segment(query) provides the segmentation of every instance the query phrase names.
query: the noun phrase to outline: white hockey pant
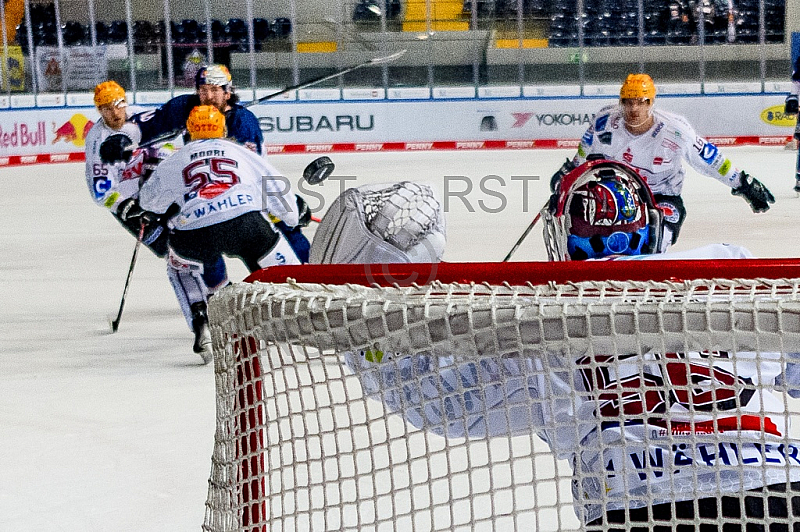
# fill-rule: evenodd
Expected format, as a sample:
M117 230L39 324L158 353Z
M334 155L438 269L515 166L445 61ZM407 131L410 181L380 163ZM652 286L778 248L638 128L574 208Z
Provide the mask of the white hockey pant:
M173 262L168 260L167 263L167 274L174 291L180 307L188 325L190 330L192 330L192 314L190 308L192 304L197 302L206 301L208 296L208 290L202 276L202 264L200 269L176 268L173 266Z
M288 241L278 229L274 230L279 237L277 242L273 248L258 260L258 265L263 268L279 265L293 265L302 263L295 253Z

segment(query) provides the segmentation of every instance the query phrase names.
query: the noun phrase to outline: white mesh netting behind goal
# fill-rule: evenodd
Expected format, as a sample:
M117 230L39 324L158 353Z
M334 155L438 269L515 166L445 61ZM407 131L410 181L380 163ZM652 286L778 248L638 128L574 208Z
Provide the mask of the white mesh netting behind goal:
M215 294L210 303L217 391L217 425L204 531L430 530L675 530L679 522L691 527L772 523L790 531L800 515L793 516L791 499L800 477L800 442L790 425L798 409L791 396L800 390L800 278L796 263L737 261L656 261L645 263L455 265L305 266L269 269L257 277L282 283L241 283ZM427 285L384 286L415 273ZM611 273L626 280L570 281L558 284L547 279L594 279ZM758 517L768 494L777 501L766 517ZM780 514L781 501L788 501L789 513Z

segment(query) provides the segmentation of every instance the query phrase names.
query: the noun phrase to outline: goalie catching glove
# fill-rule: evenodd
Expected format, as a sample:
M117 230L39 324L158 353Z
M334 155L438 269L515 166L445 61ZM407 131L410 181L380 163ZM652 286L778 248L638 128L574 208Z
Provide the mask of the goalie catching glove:
M743 197L748 203L753 211L757 213L765 212L770 208L770 204L774 204L775 198L763 183L741 170L740 175L741 183L739 187L732 189L731 194Z

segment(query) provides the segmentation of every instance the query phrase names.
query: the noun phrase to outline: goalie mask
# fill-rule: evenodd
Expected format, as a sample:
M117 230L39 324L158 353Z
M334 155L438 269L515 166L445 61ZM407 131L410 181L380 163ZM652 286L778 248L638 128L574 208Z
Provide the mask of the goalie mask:
M645 181L631 168L621 163L604 160L594 160L583 164L565 176L545 215L545 242L550 260L580 260L601 258L612 255L632 255L651 254L658 251L662 232L662 213L656 206L651 192Z

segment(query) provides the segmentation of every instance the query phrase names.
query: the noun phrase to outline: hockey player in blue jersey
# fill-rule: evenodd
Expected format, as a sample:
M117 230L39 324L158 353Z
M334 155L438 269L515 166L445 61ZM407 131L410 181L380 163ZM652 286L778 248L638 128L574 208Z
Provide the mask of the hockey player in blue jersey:
M228 138L263 156L263 137L257 117L249 110L238 102L238 98L233 89L232 78L228 68L223 65L213 64L202 67L197 73L195 79L196 93L176 96L158 108L134 115L130 119L138 128L141 133L140 144L150 143L155 139L184 134L186 122L192 109L201 105L209 105L215 107L224 114L227 134ZM286 236L301 262L307 262L310 245L299 226L292 228L281 222L276 222L276 227ZM107 163L125 159L133 144L131 140L122 136L115 136L105 141L101 153ZM308 208L303 199L297 196L298 209L302 212Z
M786 115L795 116L798 114L798 96L800 93L800 54L795 61L792 76L792 85L790 94L786 97L784 111ZM800 155L798 155L798 161L794 191L800 194ZM800 138L800 122L799 120L794 132L795 148Z

